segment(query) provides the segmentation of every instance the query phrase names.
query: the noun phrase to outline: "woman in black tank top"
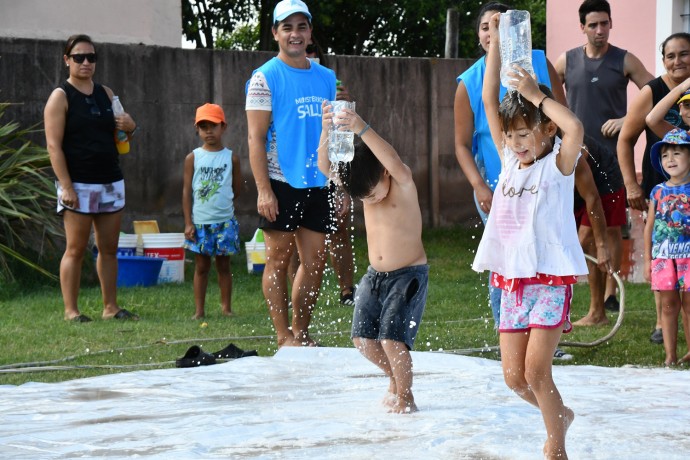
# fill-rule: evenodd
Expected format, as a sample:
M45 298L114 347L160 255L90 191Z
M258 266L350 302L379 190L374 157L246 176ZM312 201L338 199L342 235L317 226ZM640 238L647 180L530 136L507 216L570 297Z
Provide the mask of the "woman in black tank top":
M136 315L118 307L116 291L118 266L117 253L122 211L124 204L124 183L114 138L116 128L132 134L137 125L129 114L114 117L111 102L113 95L111 90L92 81L98 59L93 42L87 35L74 35L68 39L63 58L70 77L51 93L44 110L44 119L47 147L54 172L58 191L58 212L63 214L66 242L66 248L60 264L60 280L66 319L82 323L92 319L80 312L77 303L80 285L81 269L92 227L95 228L96 243L99 250L97 264L104 305L102 318L136 319Z
M628 203L631 208L641 211L647 210L647 200L653 187L664 180L651 165L649 154L652 144L661 139L646 126L645 118L659 101L674 88L690 76L690 34L684 33L678 33L670 36L662 43L661 48L663 63L666 70L665 74L651 81L641 89L640 93L630 106L620 133L617 148L618 157L626 188ZM641 186L637 180L634 162L634 146L643 130L645 131L647 144L644 155L642 166L643 180ZM678 107L674 105L667 114L665 119L677 127L689 128L683 124L678 112Z

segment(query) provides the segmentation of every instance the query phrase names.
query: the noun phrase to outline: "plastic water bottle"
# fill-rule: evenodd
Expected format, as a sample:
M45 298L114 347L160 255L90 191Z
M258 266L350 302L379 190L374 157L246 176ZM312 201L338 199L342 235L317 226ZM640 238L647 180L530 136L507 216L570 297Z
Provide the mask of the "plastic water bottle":
M117 149L120 154L124 154L129 153L130 147L128 137L126 132L122 130L116 129L114 137ZM125 113L124 109L119 99L119 96L113 96L112 104L112 108L114 116L118 116Z
M334 123L330 128L328 139L328 155L331 163L346 162L351 162L354 156L354 133L350 131L345 131L338 129ZM333 112L337 114L340 111L345 108L349 108L355 111L355 102L340 100L342 101L331 101Z
M513 65L518 65L534 76L534 71L532 65L532 53L531 32L530 15L528 11L520 10L509 10L505 13L501 13L499 28L501 64L500 74L501 82L504 87L514 90L515 89L510 83L510 78L507 74L514 71Z
M339 131L337 128L331 128L329 135L328 153L329 159L332 163L343 162L351 162L354 156L354 132Z

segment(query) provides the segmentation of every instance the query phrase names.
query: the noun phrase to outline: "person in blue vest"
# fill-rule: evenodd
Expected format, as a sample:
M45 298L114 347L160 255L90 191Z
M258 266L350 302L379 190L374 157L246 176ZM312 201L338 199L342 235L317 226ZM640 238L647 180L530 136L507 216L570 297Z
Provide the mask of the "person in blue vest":
M246 87L246 106L250 163L258 193L257 206L266 246L266 265L263 273L262 288L276 332L278 346L313 346L317 343L310 337L308 329L311 317L320 289L326 258L326 235L334 230L334 208L326 177L318 168L317 148L321 133L322 101L336 99L336 77L333 71L307 59L306 52L312 33L312 17L306 4L299 0L282 0L274 8L272 34L279 47L279 54L254 71ZM298 252L300 265L295 276L291 294L293 312L291 323L288 317L288 267L295 245Z
M482 221L486 223L493 199L493 195L501 168L500 158L492 140L482 99L482 91L486 65L485 58L490 46L489 21L495 13L504 13L511 8L500 2L490 2L483 6L478 13L476 30L478 38L478 44L482 57L456 79L458 85L456 91L454 105L455 149L458 162L465 176L472 186L477 209ZM558 75L542 50L532 50L532 63L537 81L552 89L555 99L562 104L566 105L565 96ZM489 297L495 325L499 324L500 300L500 290L489 287ZM503 98L507 90L502 84L499 91L499 101ZM558 350L558 356L567 356Z

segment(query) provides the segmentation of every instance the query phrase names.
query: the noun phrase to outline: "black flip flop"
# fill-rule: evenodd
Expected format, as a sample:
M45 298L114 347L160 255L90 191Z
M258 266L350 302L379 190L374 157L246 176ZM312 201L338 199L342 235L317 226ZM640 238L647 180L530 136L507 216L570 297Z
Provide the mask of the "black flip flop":
M112 319L123 320L130 320L137 321L139 320L139 316L123 308L115 314L112 318Z
M186 353L183 357L176 360L176 367L181 368L195 367L216 364L216 358L210 353L203 352L199 346L195 345L188 349Z
M91 322L92 320L91 318L85 315L81 314L78 315L69 320L72 322L78 323L82 323Z
M259 356L256 350L245 351L231 343L228 346L221 350L213 353L213 356L217 359L236 359L244 357L253 356Z

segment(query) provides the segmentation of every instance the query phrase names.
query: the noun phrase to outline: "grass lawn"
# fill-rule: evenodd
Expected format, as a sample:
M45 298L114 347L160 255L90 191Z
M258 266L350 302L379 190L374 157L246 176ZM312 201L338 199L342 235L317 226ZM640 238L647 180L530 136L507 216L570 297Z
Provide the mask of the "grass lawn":
M85 278L80 297L80 310L95 319L92 323L78 324L64 321L62 300L58 285L34 277L0 288L0 350L0 384L21 384L28 381L51 382L140 369L173 367L175 359L182 356L190 345L199 344L208 352L220 350L231 342L243 349L256 349L260 356L270 356L276 352L274 333L262 295L260 276L247 274L245 253L233 257L234 288L233 298L234 317L223 317L220 313L218 290L214 270L209 284L206 310L207 316L203 322L190 319L194 312L192 280L193 264L186 264L186 281L181 284L168 284L145 288L121 288L118 292L120 305L140 314L140 322L100 321L101 306L100 291L94 280L92 263L84 265ZM497 352L476 350L497 344L487 297L486 275L473 272L470 267L481 233L476 229L454 228L426 230L424 236L430 267L430 284L427 305L414 350L456 352L497 359ZM659 366L664 360L663 346L649 342L655 319L653 297L648 284L625 284L626 303L623 323L616 335L607 342L594 347L563 347L575 356L568 364L610 366ZM353 309L339 305L337 284L330 268L326 274L321 296L313 315L310 332L322 345L332 347L352 347L349 334ZM571 342L591 342L604 336L610 331L618 315L610 314L611 326L576 329L562 339ZM575 321L586 314L589 299L587 284L578 284L575 289L572 317ZM367 265L365 239L361 233L355 236L356 280L364 273ZM679 335L679 356L685 354L686 346L681 328ZM18 363L34 363L30 368Z

